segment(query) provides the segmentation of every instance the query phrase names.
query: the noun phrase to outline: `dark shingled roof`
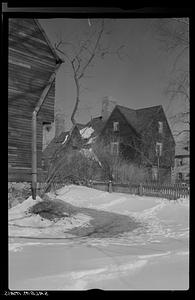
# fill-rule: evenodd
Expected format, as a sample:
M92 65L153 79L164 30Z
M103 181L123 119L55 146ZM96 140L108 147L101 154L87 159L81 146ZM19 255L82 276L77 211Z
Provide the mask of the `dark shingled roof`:
M63 132L58 136L53 138L51 141L44 150L43 153L43 157L51 157L56 150L58 149L61 144L65 139L65 138L69 133L69 131L65 131L67 132Z
M69 131L63 132L58 136L53 138L46 148L45 148L43 152L43 156L44 158L48 157L52 157L52 156L57 149L64 144L62 143L64 142L67 135L70 136L72 131L76 126L78 129L79 130L87 126L84 125L79 123L78 123ZM67 137L66 142L67 144L68 139Z
M162 109L163 109L161 105L150 107L139 109L132 109L118 105L116 106L124 116L129 124L136 130L136 132L141 134L148 126L153 119L156 114Z
M148 128L149 125L156 115L162 109L163 111L162 105L155 106L139 109L131 109L120 105L116 105L116 106L123 115L127 121L135 130L138 134L143 134L145 129ZM107 122L103 121L101 116L99 116L92 119L86 124L76 124L77 128L80 130L83 128L87 127L91 127L95 130L94 131L90 137L91 138L92 138L98 135L102 130L106 123ZM63 142L64 141L67 134L70 134L70 130L66 132L62 132L59 136L54 138L47 147L44 151L43 153L44 157L46 155L47 157L52 155L55 151Z
M141 133L147 128L148 128L155 116L159 113L161 109L163 110L162 106L160 105L156 106L150 107L147 108L139 109L136 110L137 120L137 125L136 129Z
M100 116L98 117L96 117L90 120L85 126L86 127L92 127L94 130L94 132L91 137L93 137L95 135L99 134L103 128L103 127L105 123L102 119L102 117Z
M128 123L137 131L137 119L136 110L125 107L118 105L116 106L119 110L125 117Z

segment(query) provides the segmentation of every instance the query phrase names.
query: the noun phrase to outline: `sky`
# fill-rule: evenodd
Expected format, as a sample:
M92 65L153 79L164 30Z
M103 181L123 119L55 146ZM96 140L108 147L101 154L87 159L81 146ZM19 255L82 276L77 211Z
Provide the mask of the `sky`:
M91 117L95 117L101 115L101 104L103 97L110 96L116 100L117 104L135 109L158 105L162 105L168 117L170 112L168 96L167 98L165 91L173 75L173 64L175 57L175 53L169 53L164 50L154 28L155 19L105 19L106 28L110 32L102 42L110 46L110 54L104 57L104 59L99 58L95 59L93 67L89 69L88 77L82 83L81 101L76 119L79 123L85 123L89 121ZM96 19L72 19L68 18L64 19L38 19L52 44L60 40L76 44L81 39L85 39L86 33L99 21ZM56 78L56 94L55 111L64 114L66 130L69 130L71 126L70 118L75 102L76 91L72 71L66 59L61 66ZM120 57L117 56L116 50L123 45L126 46L120 49ZM67 43L62 50L68 49Z

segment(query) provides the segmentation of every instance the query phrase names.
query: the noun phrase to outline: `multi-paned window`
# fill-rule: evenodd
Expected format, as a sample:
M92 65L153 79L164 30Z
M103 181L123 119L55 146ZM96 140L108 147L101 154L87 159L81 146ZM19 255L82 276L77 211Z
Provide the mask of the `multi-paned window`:
M158 142L156 144L156 155L158 156L162 156L162 143Z
M119 153L119 142L111 142L111 154L116 155L120 154Z
M164 122L160 121L158 123L158 130L161 135L163 132L163 123Z
M178 180L183 180L183 176L182 172L180 172L177 174Z
M119 131L119 122L115 122L117 121L113 122L113 131L116 131L114 132Z

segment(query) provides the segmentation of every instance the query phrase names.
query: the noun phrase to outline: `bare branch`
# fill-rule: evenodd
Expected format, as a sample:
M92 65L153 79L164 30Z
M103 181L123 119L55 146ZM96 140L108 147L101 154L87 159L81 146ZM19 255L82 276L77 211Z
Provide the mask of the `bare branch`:
M81 79L84 75L84 73L94 58L96 53L97 48L99 44L101 38L104 30L104 20L102 20L101 28L97 37L97 39L93 50L92 53L87 62L84 66L79 77L77 78Z

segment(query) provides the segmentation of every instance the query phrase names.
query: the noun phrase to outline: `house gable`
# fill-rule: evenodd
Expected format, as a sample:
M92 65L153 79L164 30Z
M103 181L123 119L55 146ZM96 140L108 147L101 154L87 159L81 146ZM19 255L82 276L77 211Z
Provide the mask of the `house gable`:
M108 137L113 131L113 123L117 121L119 122L119 132L114 134L114 141L120 141L120 143L130 147L126 152L132 153L133 149L139 153L145 161L146 164L153 165L157 165L157 160L156 147L158 143L163 145L162 151L161 164L162 167L169 167L174 165L174 159L175 143L167 120L163 109L161 105L152 107L134 110L117 105L114 109L106 123L100 135L101 136L105 136L108 142ZM163 127L162 128L162 133L159 133L159 121ZM135 155L131 156L135 158ZM138 154L137 158L140 156Z
M105 124L100 134L100 136L105 134L106 131L109 131L110 134L113 130L113 122L118 121L119 123L119 131L123 134L127 136L128 136L133 133L133 135L139 136L138 132L135 129L131 124L124 114L122 113L120 108L118 107L120 106L116 106L113 110L111 114Z

